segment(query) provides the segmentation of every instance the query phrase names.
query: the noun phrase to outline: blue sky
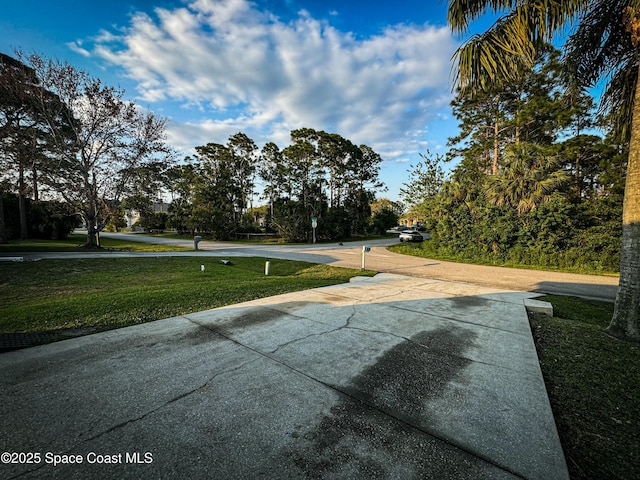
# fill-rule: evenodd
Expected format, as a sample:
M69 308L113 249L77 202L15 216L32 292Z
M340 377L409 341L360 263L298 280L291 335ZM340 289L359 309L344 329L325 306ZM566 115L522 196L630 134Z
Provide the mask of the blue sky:
M445 153L447 138L458 132L450 112L451 86L451 57L460 42L446 26L446 6L443 2L424 0L253 0L0 0L0 51L11 54L15 48L65 60L110 84L124 88L128 99L168 119L167 141L184 155L193 154L193 147L211 142L222 143L241 130L261 145L272 140L282 148L288 146L290 130L305 127L337 133L357 144L368 144L385 159L380 176L389 189L378 196L398 199L398 190L408 179L407 169L420 159L417 153Z

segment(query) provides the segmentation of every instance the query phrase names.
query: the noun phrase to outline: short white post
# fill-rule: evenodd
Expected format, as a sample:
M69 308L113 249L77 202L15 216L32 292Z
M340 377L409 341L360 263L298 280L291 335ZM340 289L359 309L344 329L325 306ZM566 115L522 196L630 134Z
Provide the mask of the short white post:
M266 261L265 266L265 274L267 277L270 273L270 262L268 261Z
M370 247L366 246L363 246L362 249L362 256L361 267L361 271L364 271L365 269L365 263L366 265L365 259L366 253L370 251Z

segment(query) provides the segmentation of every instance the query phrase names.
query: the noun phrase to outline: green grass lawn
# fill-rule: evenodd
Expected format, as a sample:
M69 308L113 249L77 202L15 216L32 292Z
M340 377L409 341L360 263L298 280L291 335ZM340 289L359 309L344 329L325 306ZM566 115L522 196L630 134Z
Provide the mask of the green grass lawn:
M43 252L47 251L66 252L91 252L83 247L86 242L86 235L78 234L73 234L62 240L14 240L7 244L0 244L0 254L8 254L14 252ZM100 241L102 248L107 250L149 252L172 251L178 251L193 250L190 248L179 247L170 245L153 244L117 239L102 237Z
M83 247L86 242L86 235L80 234L71 234L64 240L39 240L35 239L23 240L13 240L7 244L0 244L0 255L22 252L91 252ZM129 240L101 237L100 242L103 249L109 250L139 252L184 251L194 250L191 248L168 245L147 243ZM249 240L239 239L225 242L235 244L258 244L289 245L280 238L253 238ZM167 238L182 240L193 241L193 235L179 235L175 233L164 233L162 234L145 234L145 236L156 237L160 239ZM343 242L379 239L388 237L377 235L369 236L355 236L349 239L343 240Z
M66 329L89 329L95 331L117 328L273 295L346 282L353 276L363 274L359 270L347 269L301 262L271 259L271 275L264 276L265 258L233 258L230 266L222 265L216 257L150 257L142 258L87 259L75 260L44 260L36 262L4 263L0 266L0 332L54 332ZM201 272L201 265L205 265L205 271ZM364 272L370 276L375 272Z
M541 366L572 479L640 479L640 345L620 341L607 336L604 331L613 314L613 304L570 297L548 296L540 299L552 302L555 316L531 315L531 321Z

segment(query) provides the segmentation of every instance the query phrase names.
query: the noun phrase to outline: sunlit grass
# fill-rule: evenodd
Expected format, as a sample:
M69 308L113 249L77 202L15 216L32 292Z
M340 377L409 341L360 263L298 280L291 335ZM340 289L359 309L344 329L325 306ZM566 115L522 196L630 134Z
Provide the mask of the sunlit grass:
M14 240L6 244L0 244L0 253L23 252L46 252L50 251L61 252L88 252L95 251L84 248L86 241L86 235L78 234L71 234L66 239L58 240L40 240L36 239L22 240ZM154 244L125 240L103 237L101 237L100 242L102 249L122 251L141 252L184 251L193 249L170 245Z
M578 267L565 268L527 264L499 260L491 261L481 258L469 258L462 253L451 255L444 255L436 252L431 241L425 240L424 242L418 243L403 243L387 247L391 251L397 253L431 259L478 265L497 266L532 270L555 271L583 274L593 274L605 276L619 276L617 272L602 271L587 267Z
M271 259L270 276L264 276L265 258L234 258L231 265L223 265L216 257L134 258L59 260L3 264L0 270L0 332L54 332L62 329L91 327L100 330L126 326L288 292L347 282L352 276L364 274L358 270L319 265L302 262Z

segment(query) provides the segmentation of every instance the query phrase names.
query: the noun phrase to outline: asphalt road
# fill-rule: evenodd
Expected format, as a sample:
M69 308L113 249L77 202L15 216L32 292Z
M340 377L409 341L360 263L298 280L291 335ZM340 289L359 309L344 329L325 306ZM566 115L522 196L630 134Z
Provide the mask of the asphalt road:
M274 245L236 244L224 242L201 241L197 252L183 252L179 255L201 255L222 257L251 256L299 260L351 268L362 268L362 249L365 245L371 247L371 251L365 254L365 267L371 270L446 281L471 283L475 285L502 288L513 290L577 296L614 302L619 278L611 276L572 274L568 273L465 264L397 254L389 251L386 247L399 241L395 238L388 239L350 242L342 244ZM193 241L180 240L135 234L119 234L103 233L102 237L121 238L143 242L175 245L193 248ZM67 258L86 254L39 254L34 255L45 258ZM114 252L102 254L115 256L120 254ZM151 253L152 256L164 255L160 253ZM166 255L174 255L178 252L168 252Z

